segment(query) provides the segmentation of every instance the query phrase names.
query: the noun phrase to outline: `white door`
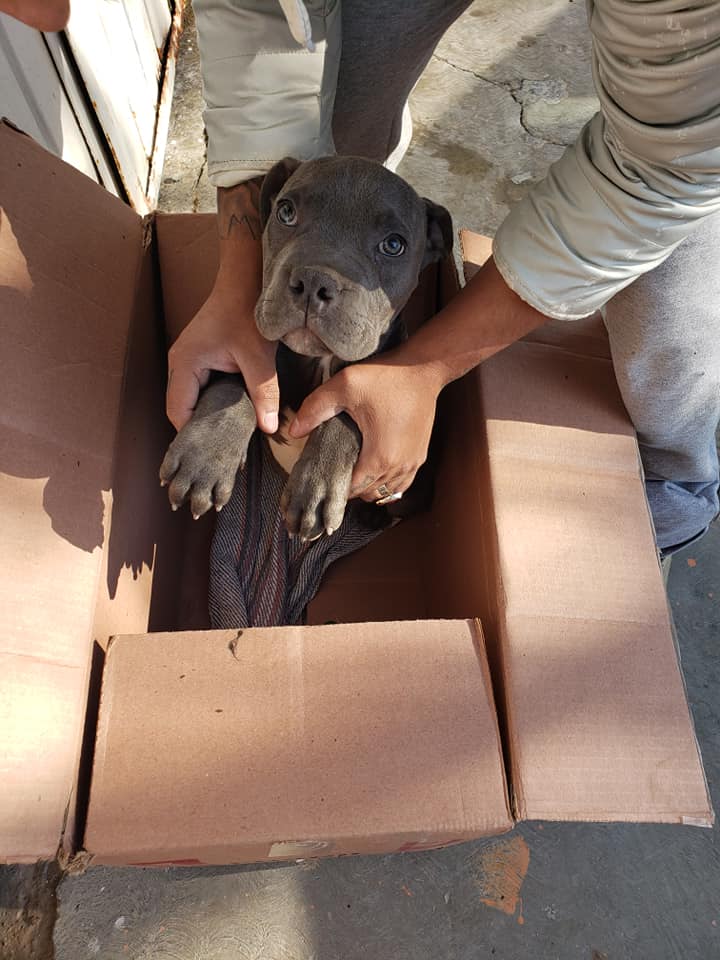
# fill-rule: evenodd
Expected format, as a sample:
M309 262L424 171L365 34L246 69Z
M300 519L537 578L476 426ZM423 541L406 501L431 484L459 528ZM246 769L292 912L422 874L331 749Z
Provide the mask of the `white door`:
M142 214L152 208L157 197L168 124L174 74L174 58L180 15L173 18L169 0L73 0L68 28L60 34L43 34L0 14L0 112L48 148L129 201Z
M65 32L74 58L77 63L91 101L122 179L123 187L137 209L141 209L148 195L158 115L160 110L166 48L171 24L171 13L167 0L72 0L70 21Z
M99 179L93 158L65 89L59 82L55 67L42 34L6 15L0 13L0 112L44 146L93 178Z

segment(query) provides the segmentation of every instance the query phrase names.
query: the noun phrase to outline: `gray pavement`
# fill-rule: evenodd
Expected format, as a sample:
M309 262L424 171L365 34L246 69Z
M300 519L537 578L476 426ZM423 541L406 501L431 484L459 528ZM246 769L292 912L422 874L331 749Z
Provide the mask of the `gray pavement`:
M428 853L265 866L156 870L94 868L60 882L54 940L56 960L359 960L531 960L709 960L720 955L720 850L717 830L665 826L526 823L507 836ZM458 224L491 234L510 207L543 173L594 110L584 4L570 0L485 0L474 4L443 41L411 100L416 136L400 170L421 192L448 206ZM720 805L720 526L685 556L676 559L668 582L689 695L715 806ZM214 210L214 196L206 178L196 42L191 27L184 35L160 205L165 211ZM8 898L16 919L21 919L21 897Z

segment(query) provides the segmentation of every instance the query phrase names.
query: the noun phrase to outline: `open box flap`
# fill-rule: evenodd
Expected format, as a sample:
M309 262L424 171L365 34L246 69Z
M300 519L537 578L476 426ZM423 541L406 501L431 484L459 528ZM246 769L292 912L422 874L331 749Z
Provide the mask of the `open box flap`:
M475 621L412 621L117 637L107 656L85 847L96 863L140 863L175 862L214 863L427 848L511 828L496 719L480 626Z
M551 323L484 363L474 376L485 436L486 484L495 535L485 560L494 571L496 607L484 621L503 712L513 797L517 818L569 820L680 822L711 825L713 815L677 657L634 434L617 388L601 321L593 317L576 333L576 323ZM470 276L490 253L488 240L464 234L463 251L477 261L466 268Z
M138 215L83 175L51 155L6 122L0 123L0 322L2 326L0 428L0 552L3 570L0 601L0 859L27 861L55 856L62 835L72 835L76 776L83 727L96 593L106 537L114 451L127 343L143 249L144 223Z

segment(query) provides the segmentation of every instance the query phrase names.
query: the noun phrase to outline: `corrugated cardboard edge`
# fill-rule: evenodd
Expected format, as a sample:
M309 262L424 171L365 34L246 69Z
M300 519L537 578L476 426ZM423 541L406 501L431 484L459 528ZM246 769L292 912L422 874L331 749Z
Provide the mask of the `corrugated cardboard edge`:
M482 557L487 583L485 592L489 606L489 615L485 617L482 625L487 662L490 670L488 678L491 688L497 716L510 815L516 823L523 819L520 812L523 808L522 787L513 776L513 758L517 744L507 703L506 669L503 652L506 647L505 611L506 605L504 586L500 572L499 549L495 512L490 483L489 451L484 417L481 409L474 428L481 432L478 448L480 452L479 462L483 489L482 508L486 516L484 524L485 535L482 546ZM462 228L458 234L465 282L471 280L492 254L492 240ZM473 385L472 404L481 404L481 391L476 381ZM476 371L468 376L477 376Z
M83 685L85 701L84 721L79 728L75 751L76 762L73 779L66 799L63 818L57 842L56 858L62 867L68 864L75 858L77 844L81 831L78 821L82 816L82 809L87 801L86 793L81 787L83 758L87 742L94 742L94 726L88 718L87 708L95 674L95 643L88 647ZM83 181L87 180L87 187L89 194L96 190L104 192L103 188L58 158L50 154L28 134L7 117L0 117L0 128L28 141L28 147L47 154L48 163L58 163ZM133 289L132 303L136 303L143 262L142 254L136 258L135 276L129 279ZM118 442L123 407L122 400L119 404L112 447L114 457ZM128 339L125 346L122 395L127 374L129 347L133 321L128 326ZM142 218L118 198L109 195L110 202L128 210L128 214L140 224ZM98 567L94 588L94 596L97 597L100 583L105 571L104 556ZM148 223L141 225L142 250L147 249ZM112 487L104 500L106 516L110 516ZM106 551L109 538L109 526L105 526L103 552ZM13 862L36 862L36 857L13 860Z
M508 775L509 771L505 754L504 738L501 730L502 718L498 710L498 705L490 668L484 630L481 621L477 618L473 618L468 623L476 651L487 700L497 719L495 727L497 753L502 775L506 805L509 822L508 829L512 829L516 825L517 819L514 814L511 790L511 782Z
M0 124L6 126L15 132L31 139L29 134L21 128L14 123L11 119L3 115L4 116L0 116Z
M498 717L502 732L502 738L506 751L506 772L513 815L518 823L526 818L526 808L521 779L513 775L513 759L517 751L517 738L513 729L512 719L505 705L505 695L507 676L503 656L507 638L506 617L506 601L498 559L498 548L495 520L488 528L493 532L489 556L485 556L495 574L497 615L495 627L497 634L496 668L501 689L496 691L498 701L501 707ZM667 821L695 827L712 828L715 822L715 817L701 750L689 701L686 681L682 667L682 657L670 604L666 594L667 614L686 703L688 718L703 779L709 815L704 811L682 816L674 815L668 817ZM459 235L465 280L469 281L492 255L492 242L490 238L478 235L466 230L460 230ZM621 818L608 813L607 819L574 817L575 822L614 822ZM483 465L488 471L487 482L489 491L489 467L487 443L482 445L486 456ZM644 470L638 449L638 472L644 488ZM648 522L653 527L652 517L648 500L645 494L644 499ZM565 349L552 344L545 344L552 349ZM621 819L631 822L627 814L623 814ZM490 512L495 513L490 495ZM661 562L658 552L658 567Z
M101 678L104 658L102 651L108 638L99 635L95 625L92 647L88 652L88 664L85 688L85 721L78 750L77 772L72 794L68 801L69 813L59 846L58 859L67 871L77 869L80 863L87 867L86 854L80 849L89 799L89 789L96 738L95 722L98 715ZM98 570L95 588L95 614L96 618L106 576L113 521L113 496L118 468L118 452L121 442L127 389L134 338L137 334L139 303L147 257L151 255L154 214L141 217L141 244L136 263L135 275L132 279L133 293L133 311L128 330L121 390L121 398L113 443L113 477L111 487L107 494L104 527L103 558Z
M690 705L686 680L682 664L682 655L670 601L666 590L666 608L680 676L688 710L689 722L703 779L707 801L709 816L704 813L693 816L687 815L682 817L680 822L685 825L712 829L716 818L704 763L693 715ZM638 469L645 493L644 500L648 521L652 528L653 522L649 502L646 492L644 468L638 450ZM659 570L662 575L659 550L657 556Z
M98 689L95 693L97 700L97 708L95 712L96 721L93 727L91 746L83 757L81 763L87 765L90 774L87 778L85 795L82 800L84 808L82 820L78 820L78 835L73 838L75 842L71 848L58 851L58 861L65 872L72 875L83 874L93 863L93 854L84 848L84 833L87 809L89 804L92 775L97 766L104 763L104 756L98 753L98 744L106 742L106 738L102 736L103 728L103 719L110 715L112 703L112 689L108 690L109 685L104 683L101 675ZM116 637L109 638L105 651L104 660L109 656L112 645Z

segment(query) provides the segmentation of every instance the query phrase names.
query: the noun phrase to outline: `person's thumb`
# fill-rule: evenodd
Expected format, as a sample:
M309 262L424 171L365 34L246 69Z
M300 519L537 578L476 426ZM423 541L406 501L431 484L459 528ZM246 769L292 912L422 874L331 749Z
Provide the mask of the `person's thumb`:
M251 362L244 360L241 366L247 391L256 412L258 427L264 432L271 434L277 432L279 420L279 387L275 363L275 349L273 344L273 348Z
M209 377L208 369L197 371L188 365L178 364L170 367L166 398L166 411L168 418L178 432L191 417L199 396L200 389L206 384Z
M290 437L299 438L306 436L319 425L337 415L344 410L337 386L330 380L313 391L304 401L291 424L289 429Z

